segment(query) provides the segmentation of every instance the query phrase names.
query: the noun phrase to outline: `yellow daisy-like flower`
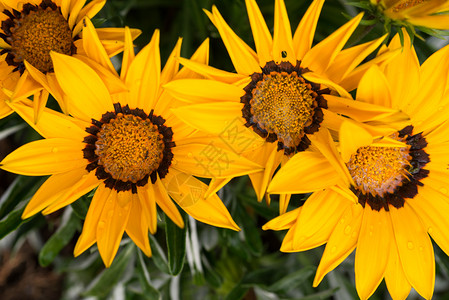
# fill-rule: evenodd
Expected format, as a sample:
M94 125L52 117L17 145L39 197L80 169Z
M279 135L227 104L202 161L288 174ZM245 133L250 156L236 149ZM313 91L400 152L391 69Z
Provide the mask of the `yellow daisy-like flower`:
M366 64L358 65L383 42L384 37L361 45L341 50L363 17L361 13L318 44L312 47L315 30L324 0L314 0L292 36L284 0L275 0L275 11L274 32L272 37L255 0L245 0L257 52L253 50L236 35L226 23L215 6L207 14L218 30L227 49L237 73L231 73L184 59L180 59L183 65L209 78L205 80L184 80L174 81L164 86L168 90L176 97L193 105L188 105L174 109L174 113L188 124L200 130L220 135L233 150L244 155L265 167L265 171L252 174L250 176L259 200L263 199L268 184L274 172L281 162L285 163L291 154L307 149L310 144L309 136L315 132L322 126L329 126L337 117L336 113L328 110L325 95L332 92L350 98L349 91L355 88L361 76L368 66L379 62L393 53L387 52ZM280 211L285 212L290 196L282 197L280 203ZM218 189L224 181L214 183Z
M412 286L423 298L430 299L434 290L435 268L433 248L430 236L449 255L449 195L448 191L449 179L449 130L447 116L449 110L448 75L449 68L446 63L449 56L449 47L445 47L432 55L421 67L408 38L402 53L385 66L383 72L376 66L369 69L361 80L354 103L342 99L342 106L349 105L348 112L361 101L401 109L411 117L410 125L395 133L382 138L374 138L368 131L352 122L342 122L339 138L339 151L330 142L332 138L323 131L316 135L318 147L322 153L310 152L301 157L295 156L276 174L268 189L269 193L313 193L305 202L303 206L273 220L266 224L263 229L289 229L283 241L281 250L287 252L307 250L327 243L313 285L318 285L326 274L335 268L356 248L355 261L356 288L361 299L369 299L384 277L388 289L393 299L406 299ZM376 120L359 120L376 127ZM401 43L397 36L392 43L395 47Z
M1 168L11 172L32 176L51 175L35 194L26 207L22 217L27 218L43 210L43 214L49 214L71 203L91 190L96 188L81 234L74 251L75 256L79 255L96 242L101 256L106 266L110 265L118 249L122 235L125 231L146 255L151 255L148 234L156 231L157 218L156 204L180 227L184 226L182 218L172 199L191 216L200 221L216 226L239 230L226 208L215 193L206 199L207 185L192 176L198 169L210 144L200 143L193 130L182 123L170 111L170 107L176 103L160 86L174 78L187 78L198 76L186 68L178 72L179 64L174 58L180 55L181 40L177 44L164 69L160 72L159 31L155 32L150 43L135 56L130 30L126 27L125 46L121 77L129 92L111 94L98 73L82 61L70 56L54 52L51 55L56 77L63 91L67 95L71 117L46 109L37 124L33 123L33 109L28 102L15 104L14 109L45 138L25 145L8 155L0 164ZM252 171L260 171L259 166L232 153L222 150L220 158L226 155L228 167L212 174L212 176L240 176ZM208 43L204 43L192 57L193 61L208 63ZM108 59L107 53L103 53L100 62Z
M449 27L449 2L446 0L370 0L373 5L377 6L380 11L389 19L409 23L416 26L420 26L430 28L447 30Z
M0 82L3 92L0 96L0 118L4 117L12 112L4 100L21 100L34 95L35 114L36 120L46 103L50 92L59 103L62 109L66 112L66 105L62 91L55 77L50 52L53 51L68 55L86 55L96 51L91 49L86 49L86 42L82 31L89 19L96 15L105 4L106 0L94 0L85 5L86 1L82 0L32 0L28 1L16 0L4 0L0 2L3 9L0 15L1 26L0 33ZM115 55L123 50L123 44L124 28L119 28L95 29L101 44L110 57ZM140 34L140 30L132 30L133 39Z

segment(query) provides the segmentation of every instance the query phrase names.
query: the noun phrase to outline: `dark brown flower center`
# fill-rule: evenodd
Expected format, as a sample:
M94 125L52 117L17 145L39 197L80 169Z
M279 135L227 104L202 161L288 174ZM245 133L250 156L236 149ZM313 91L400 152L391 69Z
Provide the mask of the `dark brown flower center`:
M96 174L99 179L105 179L106 186L120 191L129 190L135 192L137 186L144 186L150 177L152 183L156 182L157 176L164 178L167 173L173 156L171 149L175 145L172 139L172 132L171 128L164 126L165 120L159 116L154 116L152 112L148 115L139 109L130 110L128 106L123 107L119 104L114 104L115 112L105 113L100 121L93 120L92 126L85 130L90 134L83 140L87 145L83 151L85 157L89 162L86 170L91 171L96 170Z
M403 207L406 198L413 198L417 193L417 187L423 184L419 181L426 177L429 172L422 168L430 161L428 155L424 150L427 143L421 133L412 135L413 127L408 126L391 137L408 145L405 147L380 147L374 146L360 147L355 154L352 155L347 165L355 184L352 188L353 192L358 196L359 201L364 207L367 202L371 208L378 211L383 208L388 211L390 205L398 208Z
M278 142L278 150L284 149L285 155L304 150L311 144L306 135L317 131L323 118L322 108L327 108L327 103L321 95L330 91L326 90L320 90L318 85L307 81L300 75L306 71L300 67L300 62L295 66L288 62L276 63L272 60L263 68L261 73L255 73L250 76L252 80L245 88L246 94L240 99L244 106L241 113L247 122L246 126L250 127L268 142Z
M73 43L72 32L67 21L60 12L60 8L54 3L48 0L44 0L39 6L30 4L24 4L22 12L14 11L12 13L7 10L2 12L10 17L2 22L2 29L3 33L0 35L12 48L3 51L8 53L6 61L11 65L18 67L21 71L25 60L42 72L46 73L53 70L53 66L49 52L53 51L71 56L75 50Z

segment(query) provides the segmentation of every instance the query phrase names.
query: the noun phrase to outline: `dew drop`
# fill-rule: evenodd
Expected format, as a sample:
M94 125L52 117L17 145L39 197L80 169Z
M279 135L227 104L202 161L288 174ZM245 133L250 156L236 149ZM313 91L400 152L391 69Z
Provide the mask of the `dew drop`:
M444 194L447 194L448 192L448 190L447 189L443 187L444 188L440 188L440 192Z
M431 228L430 226L427 231L428 231L429 234L432 234L433 230L432 226Z
M336 246L333 246L331 249L331 254L335 253L337 249Z
M369 231L369 236L373 236L373 232L371 231Z
M193 155L190 151L187 156L190 158L194 157L193 156Z
M407 244L407 248L410 250L414 249L414 244L413 243L409 241Z
M357 232L355 231L354 230L351 236L352 238L356 238L357 236Z
M100 230L104 229L105 225L105 222L101 221L98 223L98 229Z
M419 250L422 251L423 251L423 247L419 247Z
M344 231L345 234L348 235L351 233L351 226L348 225L348 227L347 225Z
M442 106L440 106L437 108L439 112L440 111L441 111L445 108Z
M54 147L53 149L52 147L52 152L55 153L59 152L58 151L58 148Z
M114 213L114 210L110 210L108 213L108 218L112 218Z

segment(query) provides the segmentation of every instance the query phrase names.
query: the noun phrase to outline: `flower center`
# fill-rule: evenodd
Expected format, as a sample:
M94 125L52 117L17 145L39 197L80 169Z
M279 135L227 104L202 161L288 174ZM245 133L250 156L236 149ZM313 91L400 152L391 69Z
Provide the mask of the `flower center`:
M63 54L70 55L74 52L74 48L71 30L66 19L62 15L58 6L49 0L44 0L39 6L30 4L24 4L22 12L15 11L14 15L5 9L4 14L8 15L10 18L2 22L2 29L4 32L1 36L12 47L6 51L8 55L6 60L8 64L23 68L23 63L25 60L42 72L45 73L53 70L53 66L50 55L50 51L55 51Z
M112 178L124 181L130 181L134 183L142 179L147 174L152 172L158 168L162 160L164 147L163 137L159 132L157 127L149 119L144 120L137 116L131 115L125 115L118 113L115 119L111 119L109 123L103 124L100 131L97 135L98 139L95 145L96 147L95 154L99 157L98 164L103 166L106 172L111 174Z
M252 126L254 131L269 142L277 141L279 150L283 149L286 155L306 149L310 143L306 135L317 131L323 119L323 114L321 108L327 108L327 103L321 95L329 90L319 90L319 86L306 81L301 75L305 70L300 67L300 62L295 66L288 62L276 63L272 60L262 69L262 73L254 73L251 77L252 81L245 88L246 94L240 99L244 106L241 113L247 122L246 126Z
M141 109L130 110L128 106L122 107L118 104L114 104L115 112L109 112L103 115L100 121L93 120L92 126L85 130L91 134L83 140L87 144L84 150L84 157L90 161L86 169L90 171L96 170L96 174L99 179L105 179L106 186L120 191L127 190L136 191L136 186L143 186L148 183L148 177L154 183L157 179L157 173L161 179L167 174L173 155L170 149L176 145L172 141L172 133L171 128L164 126L165 120L159 116L154 116L152 112L147 116Z
M408 174L407 169L410 165L410 158L408 148L380 147L369 146L359 148L356 153L352 155L350 160L347 166L354 181L359 189L365 194L370 193L374 196L378 195L382 197L386 193L393 193L397 186L401 184Z
M408 0L399 4L393 8L394 13L395 12L399 12L399 11L411 8L429 0Z
M430 161L428 154L423 150L427 146L427 142L421 133L412 135L413 126L408 126L389 137L405 143L407 147L380 147L374 146L360 147L351 157L347 165L350 174L354 180L355 186L350 188L358 198L359 203L364 207L367 202L372 209L378 211L383 208L388 212L391 206L397 208L403 207L406 198L412 198L418 194L418 186L424 185L419 181L428 176L429 171L422 168Z

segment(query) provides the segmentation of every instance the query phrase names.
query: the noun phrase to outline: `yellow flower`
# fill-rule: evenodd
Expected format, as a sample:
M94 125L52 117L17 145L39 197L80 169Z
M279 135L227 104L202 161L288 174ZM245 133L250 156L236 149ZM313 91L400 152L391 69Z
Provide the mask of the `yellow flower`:
M161 89L161 85L175 78L187 78L198 76L186 68L178 72L179 64L174 58L180 55L181 39L177 44L161 73L160 68L159 31L155 32L150 43L135 56L130 30L126 27L125 46L121 75L128 92L111 94L99 75L85 63L73 57L55 52L51 53L56 78L68 98L68 111L74 118L45 108L38 123L34 124L33 109L28 102L14 104L14 109L45 138L25 145L8 155L0 164L1 168L11 172L32 176L51 175L35 194L24 210L23 219L42 211L46 215L71 203L91 190L96 188L84 225L82 233L73 252L77 257L96 242L101 256L106 266L110 265L117 251L122 236L125 231L146 255L152 255L147 234L156 232L157 217L156 204L180 227L184 226L183 220L172 199L191 216L200 221L216 226L239 230L226 208L215 193L206 199L207 186L191 175L203 172L201 163L213 140L209 144L201 143L204 139L194 134L194 130L181 123L169 110L177 102ZM252 171L260 171L260 166L222 149L220 157L215 157L218 163L223 156L227 158L227 167L215 172L210 168L210 177L240 176ZM193 61L207 63L209 43L205 42L192 57ZM110 58L103 52L99 61L106 62Z
M176 97L192 104L174 109L174 113L188 124L200 130L222 136L233 150L266 167L264 171L252 174L250 176L259 201L264 197L268 183L279 164L286 162L291 154L307 149L310 144L309 137L322 126L330 126L334 120L338 118L334 111L327 110L326 94L335 92L350 99L349 91L355 88L361 76L370 65L378 63L393 53L388 51L367 63L360 65L364 59L382 43L384 37L361 45L342 50L344 46L362 18L361 13L318 44L312 47L315 30L324 0L314 0L292 36L284 0L275 0L274 33L272 37L255 0L245 0L257 53L253 50L236 35L226 23L215 6L207 14L217 28L230 56L237 73L231 73L184 59L180 60L185 66L205 76L207 80L184 80L174 81L164 86L168 90ZM281 196L280 211L285 212L290 196ZM213 182L218 188L225 180Z
M123 50L123 44L124 28L117 28L93 29L100 40L99 44L92 44L91 40L92 32L86 35L82 33L83 27L91 25L89 19L96 15L105 4L106 0L93 0L86 5L84 0L32 0L28 1L16 0L2 0L1 4L3 9L0 18L2 25L0 32L0 46L1 50L0 63L0 83L3 91L0 95L0 118L4 117L13 111L5 104L5 100L19 101L33 95L36 121L46 103L50 92L59 103L62 109L66 112L66 105L62 91L55 77L50 52L54 51L68 55L86 55L93 58L97 57L96 47L102 46L109 56L115 55ZM140 35L140 30L132 30L133 39Z
M446 0L371 0L371 3L379 8L387 18L394 20L406 22L416 26L445 30L449 29L449 15L442 12L449 12L449 2Z
M327 243L313 285L318 285L326 274L335 268L356 248L355 261L356 288L361 299L369 299L384 277L388 289L393 299L406 299L412 286L423 298L430 299L433 293L435 274L434 252L429 234L442 250L449 254L449 195L448 191L449 179L449 130L447 118L449 107L449 98L447 81L449 68L446 63L449 57L449 46L435 53L420 67L415 51L406 37L403 53L384 66L382 71L377 65L370 68L363 77L357 89L357 101L352 105L344 98L342 105L349 104L348 112L360 101L404 110L410 117L410 124L399 131L383 138L374 137L365 129L350 121L342 122L339 137L339 150L329 142L332 138L323 131L316 135L317 145L321 152L309 152L305 155L293 157L276 175L268 188L269 193L312 193L303 206L270 221L262 228L276 230L289 229L283 241L281 250L287 252L307 250ZM362 118L358 120L372 126L383 126L382 122ZM400 42L397 36L390 46L399 46Z

